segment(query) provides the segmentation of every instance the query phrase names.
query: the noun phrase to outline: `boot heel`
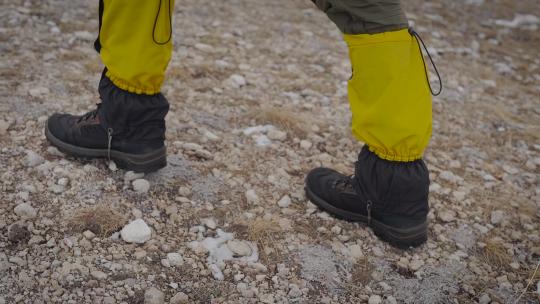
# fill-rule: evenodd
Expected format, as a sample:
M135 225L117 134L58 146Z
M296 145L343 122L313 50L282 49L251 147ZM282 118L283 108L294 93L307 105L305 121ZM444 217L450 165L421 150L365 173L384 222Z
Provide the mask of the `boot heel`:
M116 151L112 151L111 157L115 162L119 168L130 171L133 171L139 173L147 173L151 172L156 171L167 166L167 159L166 146L152 152L144 154L136 154L124 153Z
M417 247L421 245L427 241L427 222L424 223L415 227L407 228L403 229L395 228L382 224L383 223L374 222L372 226L373 231L375 235L384 240L397 247L402 249L406 249L410 247Z

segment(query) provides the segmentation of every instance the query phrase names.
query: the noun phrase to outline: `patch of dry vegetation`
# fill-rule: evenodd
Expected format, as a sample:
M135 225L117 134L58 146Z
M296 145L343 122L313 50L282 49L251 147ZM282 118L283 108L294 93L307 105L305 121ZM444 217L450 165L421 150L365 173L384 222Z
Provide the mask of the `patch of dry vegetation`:
M374 265L370 262L368 257L363 257L357 261L354 265L351 273L352 279L352 284L357 285L365 285L371 281L371 274L374 269Z
M267 264L271 260L274 264L277 261L282 261L284 257L279 254L280 250L276 247L279 242L277 238L278 233L282 231L278 222L274 219L265 219L258 217L248 226L247 233L248 239L256 243L260 250L259 251L260 257L264 264Z
M69 221L69 226L74 230L80 232L89 230L97 235L108 236L117 231L126 223L126 219L122 213L110 206L102 204L89 208L87 208L76 210Z
M511 257L508 253L502 242L491 240L486 238L483 242L487 245L480 249L478 253L480 257L486 264L496 268L501 269L507 268L512 261Z
M264 124L271 124L300 138L304 138L309 131L309 127L313 122L303 114L296 113L289 109L266 106L249 112L248 116L254 119L259 123Z
M351 295L360 296L364 290L364 286L368 285L372 281L371 274L375 270L375 266L371 262L368 257L363 257L355 262L352 267L350 274L350 279L345 285L345 289L349 291Z

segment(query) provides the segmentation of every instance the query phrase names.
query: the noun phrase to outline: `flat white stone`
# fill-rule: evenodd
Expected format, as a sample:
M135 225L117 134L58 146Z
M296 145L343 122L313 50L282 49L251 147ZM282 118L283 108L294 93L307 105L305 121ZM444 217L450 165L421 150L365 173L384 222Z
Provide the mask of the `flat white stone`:
M137 243L141 244L147 242L151 237L151 231L150 227L146 224L144 220L138 219L133 221L124 227L121 231L121 236L124 241L130 243Z
M227 242L227 247L237 256L250 256L252 252L252 250L250 246L245 242L237 240L231 240Z

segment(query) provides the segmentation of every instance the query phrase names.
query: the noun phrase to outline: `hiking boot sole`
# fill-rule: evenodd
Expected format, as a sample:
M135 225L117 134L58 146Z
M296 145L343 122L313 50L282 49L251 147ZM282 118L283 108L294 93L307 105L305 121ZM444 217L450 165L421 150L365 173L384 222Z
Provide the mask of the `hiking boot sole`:
M166 147L161 148L146 154L134 154L122 152L115 150L110 150L110 157L116 164L119 168L140 173L147 173L156 171L166 166L167 164L167 158ZM58 148L61 152L78 157L85 158L108 158L109 153L108 149L96 149L80 147L67 143L55 137L46 125L45 132L46 137L50 143Z
M427 241L427 221L419 225L408 228L396 228L385 224L372 218L369 226L373 231L375 235L394 246L402 249L406 249L410 247L417 247ZM338 217L348 221L368 223L368 217L361 214L355 213L335 207L318 196L314 193L306 186L305 189L307 198L318 207Z

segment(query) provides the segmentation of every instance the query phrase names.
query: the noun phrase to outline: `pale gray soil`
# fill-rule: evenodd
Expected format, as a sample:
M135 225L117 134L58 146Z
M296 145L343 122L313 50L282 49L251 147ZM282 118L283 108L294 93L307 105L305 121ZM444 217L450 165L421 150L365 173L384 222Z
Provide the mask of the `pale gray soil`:
M148 193L134 192L133 174L111 169L104 159L91 161L70 158L49 147L43 135L44 122L55 110L82 114L99 102L96 88L102 66L92 46L97 28L97 1L26 1L4 0L0 2L0 303L143 303L171 303L435 303L540 303L539 272L534 273L540 260L540 2L532 0L405 1L406 12L429 47L445 81L444 93L434 100L434 134L425 158L432 178L429 242L414 250L399 251L378 240L367 227L334 219L308 203L303 192L303 180L308 170L324 164L350 174L360 146L350 134L346 83L350 73L346 47L334 25L308 1L233 0L229 1L192 0L178 1L175 14L174 53L164 91L171 104L167 135L169 167L144 177L151 184ZM151 238L141 245L126 243L117 232L138 217L151 227ZM238 243L219 243L214 238L219 229L233 234ZM246 128L273 124L250 133ZM239 76L247 83L235 88ZM232 260L218 258L231 254Z

